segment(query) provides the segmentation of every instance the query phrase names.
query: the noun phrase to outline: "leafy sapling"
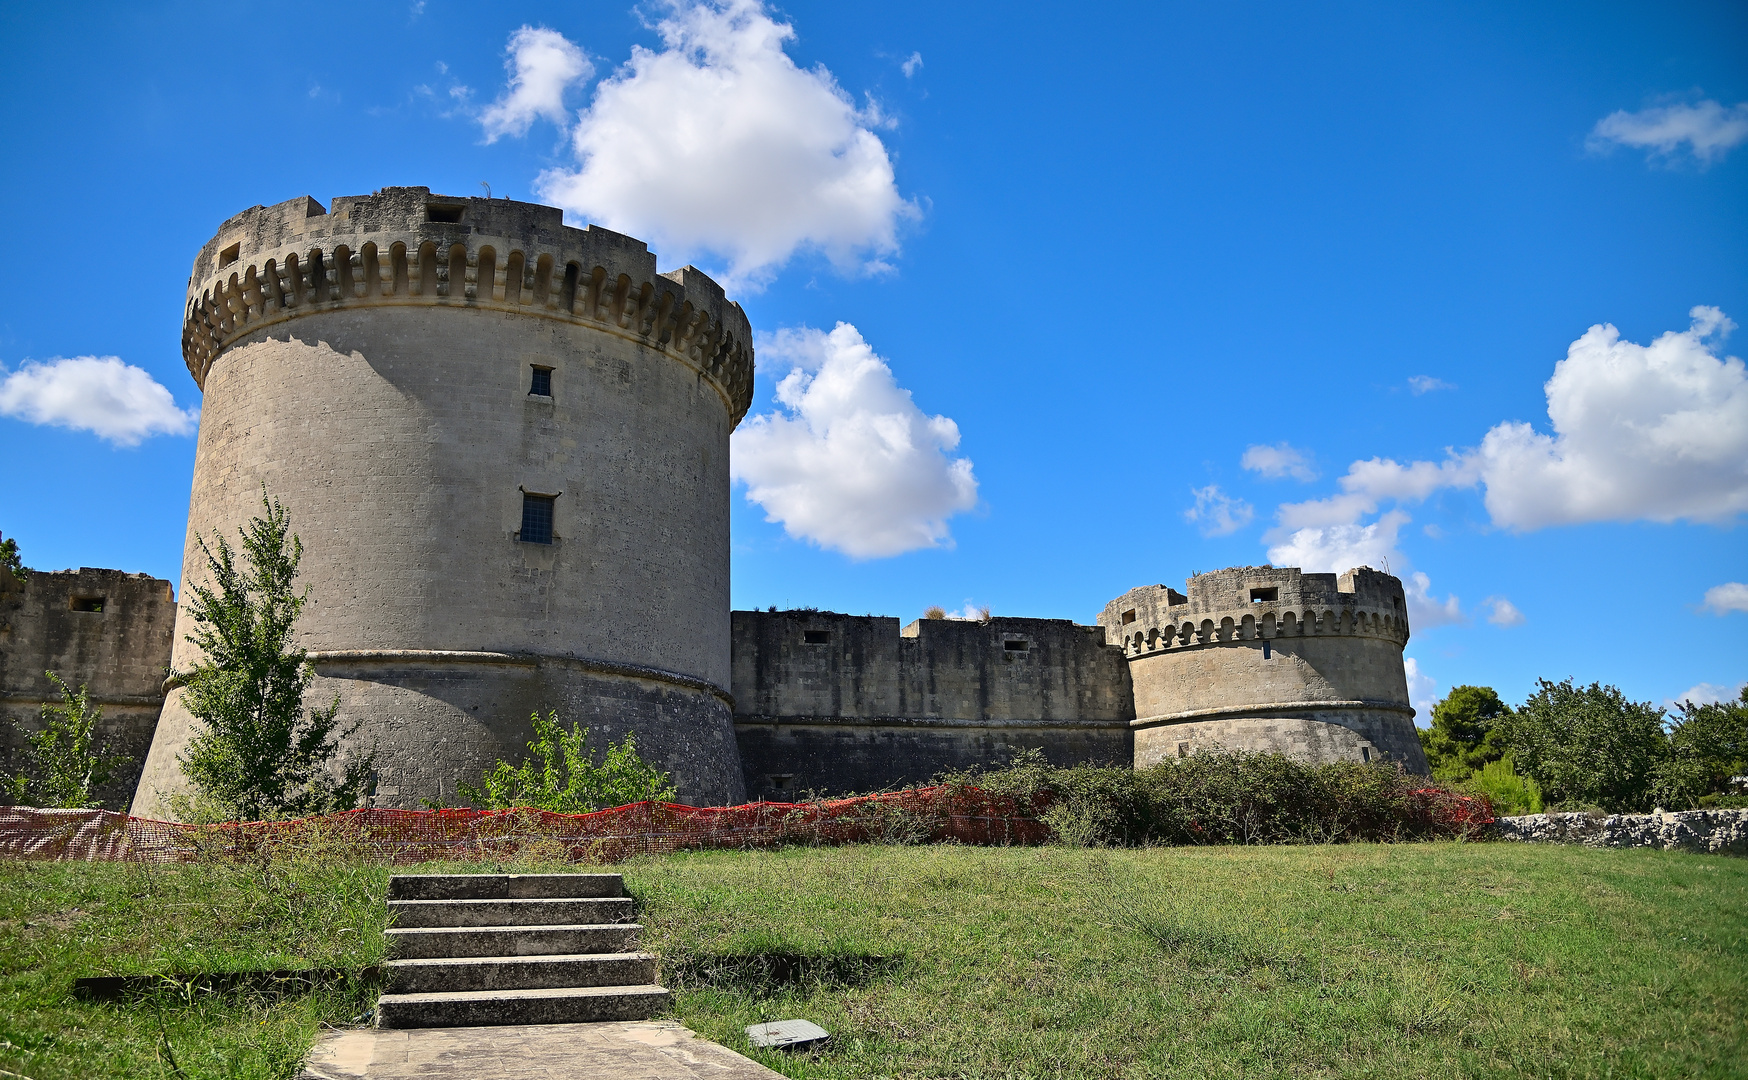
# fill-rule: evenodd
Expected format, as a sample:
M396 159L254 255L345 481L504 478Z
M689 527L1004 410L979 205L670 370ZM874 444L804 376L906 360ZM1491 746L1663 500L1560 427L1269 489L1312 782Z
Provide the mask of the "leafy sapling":
M26 735L25 769L4 783L4 795L16 804L50 808L81 808L101 805L96 793L129 760L128 756L101 746L97 731L102 718L102 707L90 701L86 684L73 691L54 671L44 672L63 698L63 705L43 704L40 714L42 729Z

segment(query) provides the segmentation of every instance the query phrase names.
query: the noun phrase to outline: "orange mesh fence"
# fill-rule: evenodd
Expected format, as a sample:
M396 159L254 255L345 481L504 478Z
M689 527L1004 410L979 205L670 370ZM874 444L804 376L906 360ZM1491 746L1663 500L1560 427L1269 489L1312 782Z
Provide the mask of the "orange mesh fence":
M212 858L263 856L317 845L396 863L503 858L532 848L544 855L598 863L614 862L636 854L695 849L768 847L789 844L834 844L882 840L990 845L1043 843L1049 831L1037 818L1038 807L974 788L941 786L811 803L758 803L712 809L649 801L587 814L563 814L527 808L501 811L365 809L297 820L197 825L151 820L98 810L50 810L0 806L0 858L51 860L116 860L180 862Z

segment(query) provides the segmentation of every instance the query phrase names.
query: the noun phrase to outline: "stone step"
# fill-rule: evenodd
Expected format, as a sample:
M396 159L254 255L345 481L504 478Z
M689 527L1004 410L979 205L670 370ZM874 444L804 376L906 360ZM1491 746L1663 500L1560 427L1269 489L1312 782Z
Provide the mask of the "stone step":
M477 958L610 953L631 951L643 927L636 923L578 925L392 928L386 932L391 957L405 959Z
M390 878L388 900L535 899L619 897L624 896L622 876L614 873L591 873L587 874L441 874L395 875Z
M655 984L634 986L396 994L384 993L378 1001L377 1024L386 1028L489 1026L646 1020L669 1008L670 992Z
M393 900L388 903L392 926L412 928L437 927L493 927L598 924L631 921L632 901L627 898L564 898L559 899Z
M393 960L384 964L387 990L396 993L419 993L650 985L656 982L656 957L642 951L605 954Z

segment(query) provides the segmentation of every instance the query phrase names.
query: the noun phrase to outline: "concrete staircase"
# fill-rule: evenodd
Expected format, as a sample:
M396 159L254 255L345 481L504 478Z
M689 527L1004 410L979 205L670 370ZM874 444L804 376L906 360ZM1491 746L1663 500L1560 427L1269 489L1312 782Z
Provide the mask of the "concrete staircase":
M656 984L655 956L634 949L641 926L631 922L632 907L619 874L482 875L397 875L391 878L388 904L391 914L385 991L378 1002L377 1025L387 1028L447 1027L647 1020L669 1006L670 992Z

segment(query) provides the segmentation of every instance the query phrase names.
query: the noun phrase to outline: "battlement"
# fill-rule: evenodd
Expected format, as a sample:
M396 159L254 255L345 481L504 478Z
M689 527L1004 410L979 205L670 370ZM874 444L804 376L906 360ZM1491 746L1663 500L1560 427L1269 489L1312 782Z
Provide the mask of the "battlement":
M1111 642L1121 645L1130 657L1221 642L1312 635L1376 636L1405 645L1410 635L1401 580L1368 567L1353 568L1340 575L1329 573L1307 574L1296 568L1233 567L1191 577L1183 594L1162 584L1131 589L1107 604L1097 620Z
M185 311L182 354L191 374L201 387L213 362L227 346L244 336L306 314L372 306L431 305L504 311L575 323L639 342L693 368L722 394L735 425L750 408L754 358L749 320L714 280L691 266L658 275L655 257L642 241L595 226L579 229L565 226L558 208L508 200L434 195L425 187L402 187L335 199L330 209L305 195L270 207L255 206L227 220L194 261Z

